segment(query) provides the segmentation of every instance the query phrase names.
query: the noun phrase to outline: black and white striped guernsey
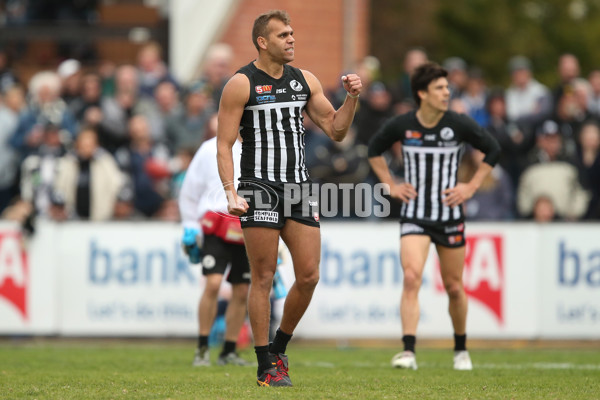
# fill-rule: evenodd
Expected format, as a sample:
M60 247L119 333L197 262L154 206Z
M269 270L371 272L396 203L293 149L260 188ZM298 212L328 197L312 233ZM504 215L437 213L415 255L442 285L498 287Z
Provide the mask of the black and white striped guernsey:
M252 62L237 71L247 76L250 82L250 95L244 109L240 124L240 131L242 138L241 179L247 178L273 182L303 182L309 179L305 163L305 132L302 113L310 97L310 90L301 70L285 64L283 75L277 80L256 67Z
M379 156L399 140L402 144L405 181L413 185L417 193L416 198L401 206L401 220L405 222L417 222L422 224L463 222L464 218L462 206L448 207L442 203L442 191L456 186L459 162L464 143L468 143L486 154L484 161L492 166L497 162L500 152L500 147L494 138L473 120L467 116L447 111L435 128L425 128L419 122L416 116L416 111L390 119L371 140L369 146L369 157Z

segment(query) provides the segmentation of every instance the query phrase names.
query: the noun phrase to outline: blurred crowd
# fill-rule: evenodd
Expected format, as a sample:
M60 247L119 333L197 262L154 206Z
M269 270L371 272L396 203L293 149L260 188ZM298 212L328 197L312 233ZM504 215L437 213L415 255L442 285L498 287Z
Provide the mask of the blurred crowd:
M56 220L179 220L176 198L192 156L203 141L215 136L219 98L224 85L236 68L232 63L232 51L227 45L217 44L210 48L197 79L185 86L171 74L159 44L150 41L139 49L135 64L118 66L108 61L98 62L92 69L73 58L65 59L55 69L39 71L24 83L0 49L0 211L2 218L16 220L33 230L35 217ZM476 194L464 207L470 220L501 220L532 219L539 221L600 219L600 68L583 75L575 55L563 54L557 62L558 85L551 89L536 81L530 60L520 55L507 62L511 83L507 88L488 87L485 72L457 57L444 60L442 64L448 70L452 96L451 110L469 115L493 134L502 146L502 159ZM413 70L428 59L425 50L416 48L406 52L403 73L393 82L385 83L379 80L379 61L370 55L357 63L355 70L362 78L364 88L352 130L347 139L340 143L331 141L306 118L307 167L316 182L350 183L377 182L368 165L366 147L370 138L389 117L414 109L409 77ZM475 149L466 149L459 174L468 180L483 156ZM400 179L403 175L401 152L397 147L386 156ZM336 108L345 99L342 86L326 92Z

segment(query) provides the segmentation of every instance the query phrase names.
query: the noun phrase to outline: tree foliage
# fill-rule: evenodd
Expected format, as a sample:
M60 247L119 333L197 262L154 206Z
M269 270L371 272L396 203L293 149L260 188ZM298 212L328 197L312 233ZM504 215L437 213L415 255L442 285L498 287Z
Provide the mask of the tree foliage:
M451 56L458 56L483 69L489 81L496 84L507 85L509 76L506 64L511 57L518 54L528 56L532 61L536 77L548 85L554 85L557 79L556 66L559 55L566 52L575 54L581 61L583 74L600 67L600 52L597 47L600 42L600 0L419 0L372 0L372 54L381 59L385 78L392 78L401 72L403 55L408 48L419 45L426 48L432 60L440 62Z

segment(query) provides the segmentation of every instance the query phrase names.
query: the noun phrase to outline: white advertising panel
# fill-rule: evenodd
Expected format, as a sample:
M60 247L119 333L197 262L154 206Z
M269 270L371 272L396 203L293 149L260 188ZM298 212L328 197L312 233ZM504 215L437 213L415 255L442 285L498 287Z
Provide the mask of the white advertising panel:
M322 239L321 278L308 311L298 328L296 335L306 337L368 337L397 338L401 336L399 306L403 277L399 256L399 224L390 222L382 223L322 223ZM536 335L536 291L535 286L536 268L537 232L534 226L483 225L469 224L467 228L467 240L464 282L469 299L468 330L470 337L521 337ZM425 267L420 296L421 315L418 334L423 337L444 337L453 334L450 318L447 311L448 301L439 272L439 263L433 245Z
M30 334L47 335L57 333L57 308L55 266L51 239L54 228L53 224L38 223L37 233L30 239L26 239L22 233L18 225L2 221L0 225L0 333L26 335Z
M179 244L181 229L177 223L54 223L39 221L35 235L25 239L17 225L0 222L0 334L120 336L195 336L197 332L197 304L204 283L199 268L188 264ZM600 225L572 224L500 224L468 223L464 283L469 300L467 333L473 338L567 338L600 339ZM321 278L311 304L294 335L306 338L401 338L399 307L403 278L399 255L399 225L394 222L325 222L322 226ZM451 337L452 329L447 298L439 272L439 262L433 245L425 269L420 296L421 314L418 335L422 337ZM293 271L288 257L281 271L287 286L293 281Z
M181 249L179 240L181 231L179 224L155 223L123 223L101 224L71 223L61 228L58 246L59 274L60 331L66 335L79 335L192 336L197 334L197 303L201 292L199 267L190 267Z
M600 339L600 227L583 224L558 224L546 227L542 232L543 247L540 253L541 268L539 276L541 287L541 295L540 314L541 336L545 338L567 338Z

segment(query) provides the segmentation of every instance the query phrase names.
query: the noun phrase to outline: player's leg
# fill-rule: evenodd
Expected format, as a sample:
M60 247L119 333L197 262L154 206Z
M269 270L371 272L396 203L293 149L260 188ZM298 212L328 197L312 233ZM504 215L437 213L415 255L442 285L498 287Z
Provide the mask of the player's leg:
M211 330L216 317L217 311L218 295L223 276L223 273L210 273L206 274L207 269L203 266L203 272L205 275L205 286L198 305L198 314L199 332L198 343L193 363L194 366L209 366L210 362L208 346L208 341Z
M288 248L291 254L295 275L295 281L287 294L283 309L280 325L276 332L273 342L269 348L269 352L276 362L278 374L283 376L288 385L292 385L289 375L288 358L284 353L296 327L306 310L311 300L315 288L319 279L320 243L320 229L316 226L312 226L288 219L281 232L281 236Z
M251 279L252 283L249 290L248 303L248 312L253 334L258 364L257 375L257 383L262 386L278 386L283 385L282 378L278 375L274 366L274 357L269 354L268 346L270 315L270 296L273 279L277 264L277 255L280 231L272 228L258 227L243 227L245 245L250 265Z
M455 369L463 369L468 370L472 369L472 365L466 349L466 322L468 307L468 302L463 283L463 273L465 257L465 246L455 247L449 247L438 245L436 246L439 257L442 279L444 286L449 298L449 313L453 324L455 339Z
M232 292L231 297L227 306L225 317L226 328L225 333L225 340L222 351L219 356L218 365L232 364L243 366L249 364L244 359L240 358L236 351L237 344L242 326L243 326L246 316L249 287L247 283L232 284Z
M320 228L311 226L289 219L280 234L291 254L295 276L295 281L287 294L279 330L291 336L296 327L309 305L315 288L319 279L319 267L321 248ZM285 346L282 342L282 347L276 347L278 353L285 353ZM280 346L275 340L273 345Z
M250 270L245 248L243 245L235 244L229 244L228 248L231 258L231 267L227 279L232 284L232 292L225 316L226 328L224 346L218 361L219 365L231 364L244 366L249 363L241 358L236 352L236 347L240 332L246 318L247 308L247 303L250 279Z
M418 300L418 296L422 281L422 277L425 264L429 251L431 240L429 236L420 234L409 234L401 237L401 247L400 254L404 277L400 306L400 310L403 334L404 352L396 354L392 360L393 367L417 369L415 354L416 335L420 312L420 308Z

